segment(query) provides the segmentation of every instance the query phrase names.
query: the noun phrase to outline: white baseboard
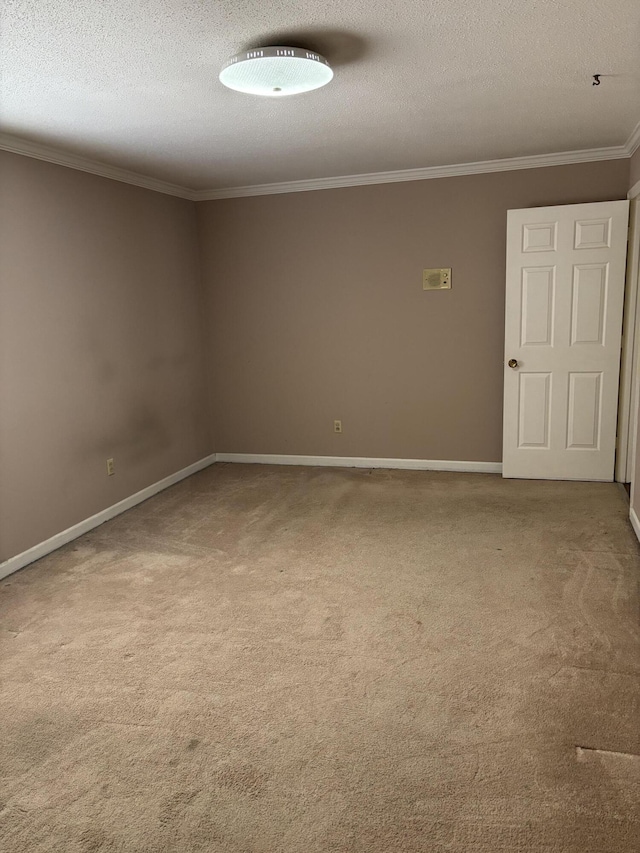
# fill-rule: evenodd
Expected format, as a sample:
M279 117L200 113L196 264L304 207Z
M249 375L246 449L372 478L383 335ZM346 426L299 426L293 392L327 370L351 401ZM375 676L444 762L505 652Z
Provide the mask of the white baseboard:
M217 454L212 454L157 482L67 529L29 549L0 563L0 579L24 567L59 548L89 531L191 475L215 463Z
M502 463L494 462L428 460L420 459L382 458L323 456L283 455L273 454L217 453L217 462L250 463L284 465L343 467L398 469L486 473L502 473Z
M0 580L54 551L71 541L176 483L216 462L250 463L265 464L311 466L373 468L488 473L502 473L502 463L486 462L409 459L258 454L219 453L208 456L61 532L31 548L0 563ZM632 510L632 523L640 540L640 523Z
M639 541L640 539L640 520L632 507L630 510L630 521L633 528Z

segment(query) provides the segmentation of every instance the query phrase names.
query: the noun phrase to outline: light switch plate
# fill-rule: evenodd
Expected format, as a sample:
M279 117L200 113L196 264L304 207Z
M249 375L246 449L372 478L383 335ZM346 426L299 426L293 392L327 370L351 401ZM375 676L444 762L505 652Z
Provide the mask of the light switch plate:
M433 269L423 269L423 290L430 290L451 289L451 268L433 268Z

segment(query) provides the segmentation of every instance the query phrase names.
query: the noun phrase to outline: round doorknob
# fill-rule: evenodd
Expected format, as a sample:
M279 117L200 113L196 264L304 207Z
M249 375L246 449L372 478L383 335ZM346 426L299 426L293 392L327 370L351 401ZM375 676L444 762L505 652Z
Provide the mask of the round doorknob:
M514 368L518 367L518 362L517 360L512 358L508 360L508 365L510 368Z

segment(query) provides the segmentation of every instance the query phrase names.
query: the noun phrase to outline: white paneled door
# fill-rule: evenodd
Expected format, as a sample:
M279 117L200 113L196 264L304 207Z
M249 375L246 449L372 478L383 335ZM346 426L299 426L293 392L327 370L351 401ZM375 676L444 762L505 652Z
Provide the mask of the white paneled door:
M628 200L508 211L507 233L506 305L503 476L513 478L613 481L614 472L622 322L628 218Z

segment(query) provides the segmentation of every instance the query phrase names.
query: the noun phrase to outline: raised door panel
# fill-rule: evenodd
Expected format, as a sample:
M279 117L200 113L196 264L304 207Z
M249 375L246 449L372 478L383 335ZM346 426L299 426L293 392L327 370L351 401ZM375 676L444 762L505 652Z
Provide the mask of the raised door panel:
M553 221L551 222L545 222L525 224L522 229L522 253L555 251L557 244L557 222Z
M600 445L601 424L602 372L571 372L569 376L567 443L567 449L598 450Z
M544 267L527 267L523 269L522 273L521 346L551 346L553 342L554 310L554 295L555 267L551 266Z
M608 263L574 265L573 273L571 333L571 345L594 345L605 346L605 312L607 300Z
M519 373L519 407L518 430L518 447L532 449L549 449L551 405L551 373Z
M610 248L611 242L611 217L606 218L577 220L575 226L574 249L582 249Z

